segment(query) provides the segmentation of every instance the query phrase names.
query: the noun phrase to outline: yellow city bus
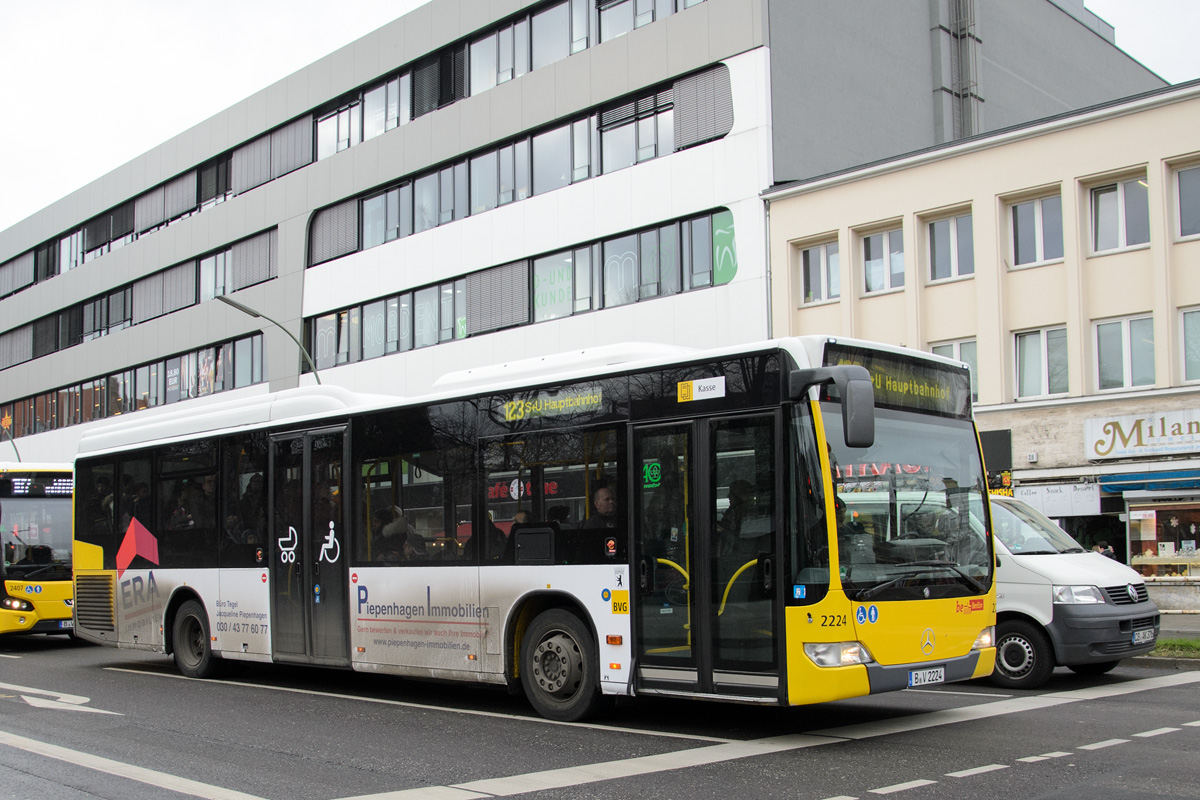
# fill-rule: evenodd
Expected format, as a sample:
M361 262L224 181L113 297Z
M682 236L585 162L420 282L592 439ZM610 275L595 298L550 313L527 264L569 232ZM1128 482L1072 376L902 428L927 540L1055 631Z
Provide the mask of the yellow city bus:
M71 464L0 463L0 542L3 548L3 590L0 594L0 634L48 633L69 634L73 629L72 543L71 526L73 476Z
M990 675L993 669L995 600L986 488L965 366L933 355L859 342L804 337L709 351L643 346L534 360L447 375L423 398L366 397L335 387L308 387L109 424L83 436L76 465L75 549L78 635L93 642L172 654L181 673L211 676L227 661L273 661L521 687L539 714L562 720L584 719L606 695L669 695L791 706ZM852 534L840 493L852 476L867 475L906 493L922 491L931 505L960 508L983 526L951 514L912 551Z

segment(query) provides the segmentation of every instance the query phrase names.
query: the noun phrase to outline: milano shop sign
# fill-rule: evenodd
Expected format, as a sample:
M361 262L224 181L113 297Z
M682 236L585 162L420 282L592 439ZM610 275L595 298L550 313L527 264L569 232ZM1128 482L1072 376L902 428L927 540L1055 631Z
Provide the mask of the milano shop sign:
M1085 450L1087 460L1097 460L1168 455L1200 452L1200 408L1147 415L1130 415L1089 419L1085 421Z

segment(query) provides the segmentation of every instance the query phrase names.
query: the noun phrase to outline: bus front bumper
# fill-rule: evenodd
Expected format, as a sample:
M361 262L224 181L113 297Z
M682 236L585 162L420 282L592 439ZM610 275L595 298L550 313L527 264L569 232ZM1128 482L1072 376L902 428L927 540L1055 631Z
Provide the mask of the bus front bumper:
M994 663L994 648L972 651L960 657L923 662L893 665L870 663L866 665L871 694L973 679L991 674Z

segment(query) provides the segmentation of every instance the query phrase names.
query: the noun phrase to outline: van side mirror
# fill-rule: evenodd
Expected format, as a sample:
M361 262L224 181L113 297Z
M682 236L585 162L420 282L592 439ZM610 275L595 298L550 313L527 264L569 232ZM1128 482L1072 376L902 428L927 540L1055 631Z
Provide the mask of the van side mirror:
M789 397L793 400L802 399L811 386L833 383L836 387L840 398L845 445L858 448L873 446L875 429L874 404L874 386L867 370L859 365L837 365L839 366L792 370L789 374Z

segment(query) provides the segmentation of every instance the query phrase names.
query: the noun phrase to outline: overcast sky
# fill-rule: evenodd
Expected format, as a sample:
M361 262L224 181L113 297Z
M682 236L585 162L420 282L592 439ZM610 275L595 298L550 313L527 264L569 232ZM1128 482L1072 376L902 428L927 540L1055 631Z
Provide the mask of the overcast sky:
M0 231L212 115L391 20L428 0L346 0L337 4L316 0L35 0L0 0L0 143ZM1087 7L1116 27L1117 45L1173 84L1200 77L1200 52L1194 37L1200 26L1200 3L1195 0L1085 0Z

